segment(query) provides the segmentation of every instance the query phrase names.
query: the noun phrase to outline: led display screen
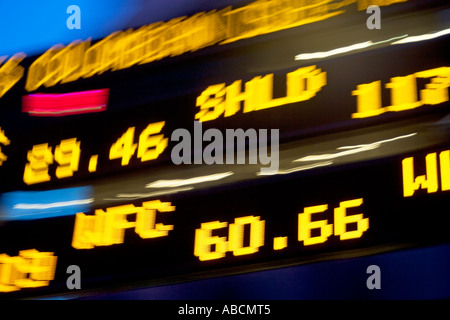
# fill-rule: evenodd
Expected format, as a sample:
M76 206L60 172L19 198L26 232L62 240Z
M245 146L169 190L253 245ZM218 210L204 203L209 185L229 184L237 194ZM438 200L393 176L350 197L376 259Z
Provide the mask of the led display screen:
M366 255L376 252L448 242L448 216L445 211L450 191L450 152L448 120L450 66L447 52L448 30L430 32L423 40L408 34L402 22L415 21L426 29L445 26L429 5L418 1L379 1L389 16L399 19L386 21L386 31L368 34L362 1L328 2L281 1L255 1L238 8L230 7L119 32L97 41L78 41L66 46L57 45L35 58L17 54L0 64L0 74L8 74L0 82L0 295L17 298L69 293L67 269L75 265L82 270L82 290L154 285L282 267L323 260ZM229 129L244 139L239 142L248 149L241 158L233 136L229 141ZM274 2L294 10L289 20ZM437 22L430 27L424 22L432 16ZM266 20L248 18L259 12Z

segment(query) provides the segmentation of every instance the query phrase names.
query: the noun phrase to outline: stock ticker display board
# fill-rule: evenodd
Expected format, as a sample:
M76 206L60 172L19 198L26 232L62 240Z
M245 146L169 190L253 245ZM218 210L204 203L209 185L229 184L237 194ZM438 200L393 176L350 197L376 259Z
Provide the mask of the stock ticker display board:
M20 53L4 60L0 68L0 298L28 298L67 294L67 268L73 264L82 270L82 290L160 285L190 279L200 279L348 257L449 242L447 205L450 193L449 97L450 69L448 50L448 4L444 1L370 1L260 0L156 23L116 33L99 40L81 40L65 45L56 45L40 55L28 57ZM383 13L381 30L368 30L366 9L370 4L379 5Z

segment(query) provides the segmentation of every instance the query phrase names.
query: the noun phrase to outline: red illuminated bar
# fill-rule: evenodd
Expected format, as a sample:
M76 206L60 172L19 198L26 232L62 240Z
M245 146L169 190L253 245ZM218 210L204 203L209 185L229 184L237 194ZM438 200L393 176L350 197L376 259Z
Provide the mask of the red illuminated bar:
M106 111L109 94L109 89L100 89L95 90L58 94L38 93L25 96L22 99L22 112L26 112L33 116L45 116L56 117L79 114Z

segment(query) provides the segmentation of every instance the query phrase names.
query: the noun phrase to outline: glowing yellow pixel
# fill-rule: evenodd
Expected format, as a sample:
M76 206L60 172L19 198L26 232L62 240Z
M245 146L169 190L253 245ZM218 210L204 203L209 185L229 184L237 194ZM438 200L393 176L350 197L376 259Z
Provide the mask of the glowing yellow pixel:
M287 246L288 240L287 242L287 237L275 237L274 240L273 245L273 249L276 250L280 250L286 248Z
M439 189L438 160L437 153L431 153L426 155L425 160L426 174L415 177L414 170L414 157L409 157L402 160L403 191L403 196L408 197L413 196L415 192L420 189L427 189L427 193L436 193ZM441 185L441 191L445 191L450 190L450 150L447 150L440 152L439 157L440 179Z
M353 118L359 118L376 116L386 111L382 108L381 97L381 81L376 81L371 83L365 84L361 84L357 86L357 90L352 91L352 95L357 96L357 102L358 112L352 115Z
M254 253L259 251L259 247L264 246L265 221L261 221L260 217L250 216L244 217L236 218L234 223L229 225L229 237L228 250L233 252L235 256L250 254ZM250 225L250 241L248 246L244 248L244 225Z
M166 122L162 121L162 122L153 123L148 125L142 132L139 137L139 141L138 148L137 157L141 159L142 162L152 160L157 158L165 149L168 145L168 138L164 138L162 134L157 135L155 134L160 133Z
M51 178L48 172L49 169L48 166L53 163L53 159L52 148L47 145L49 144L45 143L44 144L34 145L31 151L28 151L27 158L29 162L26 164L23 177L23 181L27 184L33 184L48 181L50 181Z
M133 144L135 127L131 127L111 146L110 150L109 159L117 159L121 158L121 165L124 166L128 165L131 158L134 154L137 148L137 144Z
M304 213L298 214L298 241L303 241L305 246L307 245L311 245L325 242L328 238L333 232L333 228L332 224L328 224L328 220L311 221L312 214L323 212L328 209L328 205L316 205L318 206L304 207ZM312 237L311 232L312 229L320 229L320 234L316 236Z
M422 106L424 104L417 100L417 93L416 78L414 74L409 76L391 78L391 82L386 84L385 87L391 89L391 106L386 107L386 111L401 111L411 109Z
M52 59L55 55L57 53L62 50L64 46L60 44L53 46L47 51L34 61L29 68L25 85L25 89L28 91L33 91L37 89L48 81L50 80L51 84L55 82L55 78L60 71L56 69L51 68L52 63Z
M217 259L224 257L228 249L228 245L226 239L226 237L212 236L212 231L214 230L221 229L227 227L228 223L226 222L213 221L213 222L202 223L200 229L196 229L195 236L194 255L198 257L202 261L212 260Z
M74 41L65 48L55 55L54 59L59 59L58 55L62 56L61 57L61 63L59 66L59 71L58 76L54 79L56 82L61 79L61 83L64 83L78 80L83 74L82 66L85 53L91 44L90 39L85 41L77 40Z
M155 223L157 211L162 213L175 211L175 206L172 206L170 202L162 202L158 200L144 202L142 208L139 209L136 220L136 232L141 238L145 239L161 237L168 236L169 231L173 230L173 225L165 225L161 223Z
M49 281L54 279L57 257L51 252L40 252L34 249L24 250L19 252L19 256L11 257L5 254L0 254L0 292L10 292L19 290L23 288L32 288L45 286L49 286Z
M420 93L421 101L425 104L433 105L438 104L449 101L448 88L450 85L450 67L442 67L419 72L414 75L418 78L431 78L431 83L426 84L426 88L421 90Z
M369 228L369 219L363 217L363 214L359 214L347 215L346 213L348 208L359 207L363 202L363 198L358 198L360 199L355 199L341 202L339 207L334 209L334 235L339 236L340 240L344 240L356 238L360 238L365 231ZM351 231L347 231L347 225L351 223L356 223L356 230Z
M332 6L328 4L334 0L277 0L273 1L259 0L245 6L234 9L224 14L227 19L227 38L220 44L225 44L239 40L253 37L295 27L324 20L343 13L345 11L329 12Z
M81 151L80 142L75 138L62 140L60 144L56 146L54 155L53 155L51 146L46 143L33 146L32 150L28 151L27 158L29 162L26 164L24 172L23 181L27 184L33 184L52 180L49 174L49 166L55 160L59 165L56 169L56 176L58 179L72 176L74 172L78 170L80 155Z
M56 170L56 174L57 178L61 178L68 177L72 176L74 172L78 170L81 149L80 148L80 143L75 137L70 139L62 140L60 144L55 149L55 155L54 153L55 160L59 165Z
M84 59L81 73L83 78L87 78L95 75L104 73L104 72L113 68L117 64L120 59L120 51L119 44L120 40L125 38L125 37L130 31L118 31L111 34L105 38L98 42L90 46L86 51L84 55Z
M447 151L442 151L439 156L440 163L441 181L441 190L444 191L450 190L450 150L445 150Z
M91 156L88 167L88 171L91 172L95 172L97 170L98 156L99 155L94 155L92 156Z
M3 130L2 131L0 126L0 144L7 145L11 144L10 143L10 141L6 136ZM2 153L1 148L0 147L0 167L3 163L3 162L7 160L7 156Z
M225 89L225 84L218 84L210 86L205 90L202 93L196 100L196 106L200 107L200 111L195 115L195 119L196 119L202 122L213 120L218 118L225 110L225 106L224 97L227 91ZM235 113L239 110L239 107L237 108L229 101L230 106L230 110L228 112L229 116ZM236 89L235 83L230 90L233 92L234 96L238 96L239 93Z

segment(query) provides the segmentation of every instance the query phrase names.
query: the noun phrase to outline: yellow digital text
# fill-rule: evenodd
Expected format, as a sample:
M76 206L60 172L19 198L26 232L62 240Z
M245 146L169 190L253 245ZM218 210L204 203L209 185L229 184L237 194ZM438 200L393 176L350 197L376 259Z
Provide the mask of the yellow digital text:
M49 174L49 165L53 163L53 159L52 148L47 145L49 144L45 143L44 144L34 145L32 150L28 151L27 158L28 162L25 166L23 180L27 185L43 182L50 181L51 178Z
M173 230L173 225L166 225L162 223L156 223L157 213L166 213L175 211L175 207L169 202L162 202L158 200L143 202L141 207L137 207L131 204L107 208L106 210L96 210L94 215L87 215L83 213L77 213L75 221L72 243L72 247L76 249L92 249L97 246L108 246L116 244L123 244L125 236L125 230L131 228L143 239L148 239L168 236L169 231ZM126 218L131 215L135 215L135 221L130 221Z
M18 64L27 56L23 53L17 53L10 58L4 65L0 67L0 98L8 91L23 77L25 68ZM0 65L6 58L4 57L0 57Z
M57 257L51 252L40 252L34 249L20 251L18 256L11 257L6 254L0 254L0 292L8 292L17 291L26 288L32 288L48 286L50 281L54 279Z
M428 193L434 193L439 191L439 180L440 182L441 191L446 191L450 190L450 150L446 150L439 153L439 159L436 152L427 154L425 157L425 162L426 174L415 176L414 163L414 157L409 157L402 160L403 191L403 197L412 197L418 189L426 189ZM440 175L438 172L438 166L439 168Z
M341 11L329 12L332 8L330 4L334 0L278 0L274 1L260 0L243 7L235 9L225 13L227 20L226 26L227 28L227 37L221 42L223 44L274 32L299 26L327 19L345 12Z
M303 213L298 214L298 241L303 241L305 245L311 245L325 242L328 238L333 232L333 227L330 223L329 225L327 220L322 220L312 221L312 215L318 213L326 211L328 209L328 205L317 205L319 206L306 207ZM320 229L320 235L312 237L310 231L314 229Z
M91 156L88 167L88 171L91 172L95 172L97 170L98 156L99 155L94 155L92 156Z
M234 219L234 223L230 224L228 228L228 237L221 237L212 233L216 230L227 228L228 222L221 222L217 221L202 223L200 228L195 230L195 238L194 255L198 257L200 261L204 261L217 259L225 257L227 252L231 252L236 256L252 254L258 252L260 247L264 245L265 221L261 220L259 216L247 216ZM249 236L250 240L247 246L244 243L244 225L250 226Z
M25 166L23 181L28 185L50 181L51 177L49 173L49 167L55 160L59 165L56 169L56 177L59 179L73 176L74 172L78 171L81 150L80 143L76 138L62 140L58 146L56 146L54 154L53 155L52 148L48 143L34 145L27 155L28 162Z
M81 154L81 142L74 138L62 140L54 149L47 143L35 145L27 153L27 162L24 169L23 180L28 185L51 181L52 178L49 171L51 165L55 162L58 164L55 171L55 175L57 179L72 177L79 169L79 165ZM164 151L168 144L168 138L165 138L163 134L159 134L164 126L165 121L149 124L141 133L138 139L138 143L134 143L134 127L128 128L126 132L111 146L109 154L109 160L121 159L121 165L125 166L129 164L130 160L137 151L137 156L142 162L156 159ZM94 155L90 157L88 169L90 173L97 170L98 155ZM6 138L2 139L2 132L0 135L0 143L6 144L10 142ZM0 153L0 160L4 162L7 158Z
M355 214L347 215L347 209L361 206L363 202L362 198L340 202L340 206L334 209L334 231L333 228L333 224L328 223L328 220L317 220L312 218L314 214L326 212L328 205L320 205L308 207L305 207L303 213L298 214L298 241L302 241L305 246L323 243L334 233L335 236L339 236L340 240L345 240L349 239L360 238L364 232L368 230L369 226L369 218L364 218L363 214ZM356 223L356 230L348 230L348 225ZM318 230L318 235L312 236L312 230Z
M287 237L275 237L274 240L273 245L273 249L276 250L281 250L287 247L288 239Z
M258 76L245 83L244 90L242 88L242 81L238 80L227 86L223 83L210 86L197 98L196 105L200 109L195 118L202 122L213 120L221 116L227 117L232 116L241 110L246 113L308 100L315 96L326 84L326 72L323 72L315 66L308 66L296 70L287 74L286 79L287 91L285 97L273 99L273 74L269 74L263 77Z
M3 145L8 145L10 144L10 140L6 137L5 132L0 128L0 144ZM4 153L3 155L2 151L0 147L0 167L3 163L3 162L7 160L7 157Z
M56 174L57 178L63 178L72 176L74 172L78 170L80 155L81 151L80 146L80 142L76 140L76 137L71 139L63 140L55 149L55 155L54 153L55 160L59 165L56 170Z
M222 221L213 221L202 223L200 228L196 229L195 234L194 254L200 261L204 261L220 259L226 257L227 252L232 252L234 256L254 254L265 244L265 221L258 216L246 216L244 217L235 218L234 223L230 224ZM348 213L349 209L360 207L363 202L363 198L359 198L340 202L339 206L334 209L334 224L329 223L326 219L318 220L314 215L320 213L326 214L328 208L327 204L308 207L305 207L303 212L298 215L298 236L297 240L306 246L318 244L326 242L330 236L334 234L341 240L355 239L360 238L369 227L369 218L365 218L363 214ZM273 240L273 250L281 250L287 247L288 243L288 237L275 237ZM312 236L312 230L317 231ZM245 230L244 226L248 226Z
M115 71L131 67L135 65L147 63L193 51L216 44L224 44L317 22L342 14L346 10L337 10L358 2L358 10L365 10L370 4L384 6L407 0L345 0L341 1L325 0L258 0L237 8L228 7L221 10L213 10L209 12L202 12L189 16L178 17L166 22L158 22L143 26L135 30L118 31L93 44L90 39L85 41L77 40L66 46L60 45L55 45L33 62L28 71L25 87L27 91L33 91L42 86L53 86L58 83L64 83L101 74L107 71ZM19 71L4 88L9 87L15 83ZM22 72L19 67L15 69ZM8 70L12 70L10 65Z
M448 88L450 85L450 67L441 67L418 72L405 76L391 78L391 81L385 85L391 92L391 105L386 107L382 107L381 98L381 81L375 81L371 83L358 85L356 90L351 93L357 97L357 112L352 114L352 118L363 118L376 116L388 112L397 112L412 109L426 105L435 105L449 101ZM419 95L417 91L417 78L430 78L430 82L426 84L426 88L421 90Z
M163 134L159 134L166 123L163 120L162 122L152 123L147 126L141 133L139 136L138 143L134 143L135 127L131 127L110 147L109 159L121 159L121 165L124 166L128 165L132 157L137 149L137 156L143 162L155 159L165 150L168 145L168 138L165 138Z

